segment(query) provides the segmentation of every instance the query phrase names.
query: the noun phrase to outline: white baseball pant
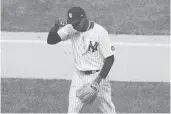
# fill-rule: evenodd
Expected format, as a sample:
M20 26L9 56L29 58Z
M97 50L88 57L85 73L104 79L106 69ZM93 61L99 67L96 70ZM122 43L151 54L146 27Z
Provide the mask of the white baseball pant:
M99 72L97 72L93 74L87 75L77 70L76 70L72 79L72 80L69 93L69 100L68 113L79 113L84 105L83 104L76 96L76 90L78 89L84 84L88 83L92 81L98 76ZM111 96L111 88L109 78L108 76L106 79L101 81L100 86L99 93L95 101L94 102L100 109L103 113L116 113L114 104L113 104Z

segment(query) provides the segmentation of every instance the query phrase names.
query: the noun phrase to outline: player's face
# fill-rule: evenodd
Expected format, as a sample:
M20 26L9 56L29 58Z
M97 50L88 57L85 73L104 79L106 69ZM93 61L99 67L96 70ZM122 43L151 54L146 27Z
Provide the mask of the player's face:
M87 20L88 19L84 18L82 19L76 23L74 24L73 25L74 29L75 29L80 32L83 32L85 27L84 27Z

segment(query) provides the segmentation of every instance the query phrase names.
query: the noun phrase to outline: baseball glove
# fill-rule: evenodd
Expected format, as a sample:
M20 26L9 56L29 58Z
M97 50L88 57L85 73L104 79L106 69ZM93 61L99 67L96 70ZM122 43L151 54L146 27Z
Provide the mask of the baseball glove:
M80 99L82 103L87 104L91 104L96 98L99 91L99 85L97 83L93 82L94 83L89 83L84 85L79 89L76 91L76 96Z

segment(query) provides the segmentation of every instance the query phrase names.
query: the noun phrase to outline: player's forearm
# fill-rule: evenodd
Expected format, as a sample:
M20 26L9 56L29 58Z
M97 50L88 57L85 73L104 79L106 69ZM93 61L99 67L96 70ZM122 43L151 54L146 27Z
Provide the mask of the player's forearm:
M57 44L58 42L62 41L60 38L60 37L57 33L49 32L47 40L48 45L49 44Z
M47 42L49 44L55 44L61 41L62 41L58 33L57 32L59 28L58 26L54 26L54 28L53 26L48 35Z
M98 76L95 80L97 83L100 83L101 80L106 78L114 62L114 55L111 56L105 59L105 61L101 71L100 72Z

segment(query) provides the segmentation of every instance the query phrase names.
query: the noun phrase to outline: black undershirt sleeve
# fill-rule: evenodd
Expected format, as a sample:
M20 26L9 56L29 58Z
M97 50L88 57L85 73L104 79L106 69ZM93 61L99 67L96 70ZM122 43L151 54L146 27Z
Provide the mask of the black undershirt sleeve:
M57 32L59 28L58 26L54 26L54 28L53 26L48 35L47 42L49 44L56 44L61 41L62 41L60 37L57 33Z
M99 75L104 79L106 78L114 62L114 55L113 55L111 56L110 56L106 58L103 66L101 71L100 71Z

